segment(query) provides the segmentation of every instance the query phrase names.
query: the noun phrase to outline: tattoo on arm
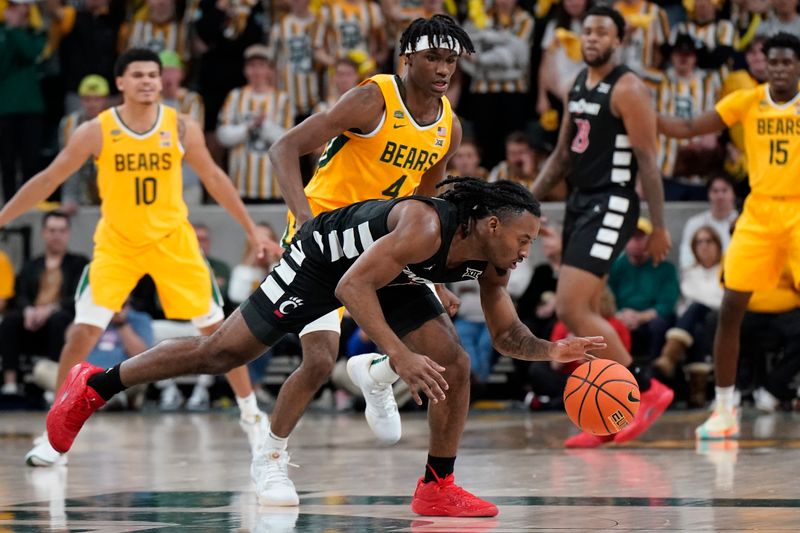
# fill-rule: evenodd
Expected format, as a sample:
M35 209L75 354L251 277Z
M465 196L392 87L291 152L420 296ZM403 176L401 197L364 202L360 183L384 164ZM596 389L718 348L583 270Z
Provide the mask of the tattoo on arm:
M545 340L535 337L525 325L519 321L515 321L517 322L502 335L494 339L494 347L500 352L511 357L523 360L532 361L539 361L548 360L549 347L551 343Z
M178 129L179 141L183 144L185 139L186 127L184 119L180 118L178 118Z

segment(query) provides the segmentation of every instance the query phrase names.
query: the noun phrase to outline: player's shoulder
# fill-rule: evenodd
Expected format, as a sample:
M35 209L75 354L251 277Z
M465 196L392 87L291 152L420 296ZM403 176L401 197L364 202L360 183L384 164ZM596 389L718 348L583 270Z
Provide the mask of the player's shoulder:
M737 89L725 96L721 101L739 107L748 107L759 104L763 100L766 98L766 84L761 84L754 87L748 87Z

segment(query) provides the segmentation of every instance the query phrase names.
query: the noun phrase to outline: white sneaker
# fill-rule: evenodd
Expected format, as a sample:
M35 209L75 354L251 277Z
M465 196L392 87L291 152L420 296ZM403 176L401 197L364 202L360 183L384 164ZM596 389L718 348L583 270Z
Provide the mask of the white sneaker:
M201 412L208 411L210 407L210 398L208 390L205 386L196 385L193 389L192 393L186 403L186 408L190 411Z
M378 440L384 444L390 445L398 442L401 436L401 421L391 384L384 384L378 383L369 375L369 370L374 354L364 354L349 358L347 365L347 373L351 380L362 390L366 403L365 415L369 426Z
M159 405L159 409L163 411L174 411L179 409L183 403L184 399L180 389L173 382L170 383L161 391Z
M755 407L760 410L767 413L774 413L780 405L780 401L766 389L761 387L753 391L753 396L755 403Z
M290 457L287 451L276 449L264 450L254 455L251 465L251 476L255 484L258 503L263 506L299 506L299 498L293 483L289 478L287 471Z
M66 465L68 461L66 454L62 454L53 449L47 437L47 433L45 432L34 440L34 446L25 456L25 461L27 465L34 467L49 467Z
M258 454L260 447L264 441L269 430L268 419L268 415L261 411L253 417L248 417L243 414L240 417L239 422L240 426L246 434L250 445L251 451L254 456Z

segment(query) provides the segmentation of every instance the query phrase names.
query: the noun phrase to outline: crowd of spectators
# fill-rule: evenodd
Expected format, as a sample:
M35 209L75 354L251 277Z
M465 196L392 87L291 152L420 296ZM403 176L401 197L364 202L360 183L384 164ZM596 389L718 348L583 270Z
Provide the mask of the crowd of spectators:
M603 0L52 0L0 0L0 172L6 201L62 147L77 126L120 101L112 71L117 54L130 47L146 47L159 53L163 64L163 102L202 123L208 145L246 203L280 203L283 198L266 152L279 136L311 114L328 108L340 95L374 73L402 73L405 67L396 46L403 27L416 17L447 13L463 25L476 45L476 54L462 58L447 94L463 125L464 141L450 164L452 174L532 183L557 138L564 97L582 65L579 34L582 14ZM650 223L644 219L610 274L606 317L630 333L633 354L671 382L691 405L705 405L709 380L711 341L721 298L719 266L742 200L748 191L742 132L735 127L723 134L680 141L661 137L658 157L667 201L707 201L708 210L686 221L682 236L674 235L679 262L655 265L643 254ZM780 30L800 35L798 0L620 0L610 2L627 20L620 58L647 82L658 112L687 118L709 109L725 94L763 82L765 75L764 39ZM14 275L5 256L0 256L0 339L4 395L19 392L19 360L27 354L54 360L71 318L70 300L86 258L68 253L69 217L82 206L99 204L94 164L89 160L51 199L62 204L59 212L45 219L42 236L46 251ZM743 332L744 372L739 386L754 392L758 406L773 408L795 397L793 380L798 369L798 295L790 278L776 293L755 295ZM556 318L553 297L560 262L559 227L550 223L542 237L545 259L516 275L514 296L524 321L539 336L565 335ZM489 384L496 355L488 344L474 286L459 287L463 305L455 323L473 360L476 385ZM274 258L259 263L248 251L232 270L220 260L211 263L230 305L240 302L271 266ZM508 396L528 393L528 398L553 397L553 391L540 391L543 375L564 370L516 365L521 390L508 391ZM186 202L196 205L209 201L196 175L184 168ZM114 320L117 345L135 310ZM308 180L321 149L300 162ZM564 186L543 200L562 200L568 192ZM147 346L153 337L141 328L138 334ZM197 227L200 242L210 229ZM158 314L157 303L144 310Z

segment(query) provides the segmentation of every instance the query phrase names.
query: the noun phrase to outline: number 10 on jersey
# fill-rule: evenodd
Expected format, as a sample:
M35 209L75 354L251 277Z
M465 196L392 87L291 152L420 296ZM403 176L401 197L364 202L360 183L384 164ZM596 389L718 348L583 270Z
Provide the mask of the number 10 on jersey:
M143 177L145 178L135 177L135 197L136 205L149 205L155 202L157 195L157 180L153 177Z

